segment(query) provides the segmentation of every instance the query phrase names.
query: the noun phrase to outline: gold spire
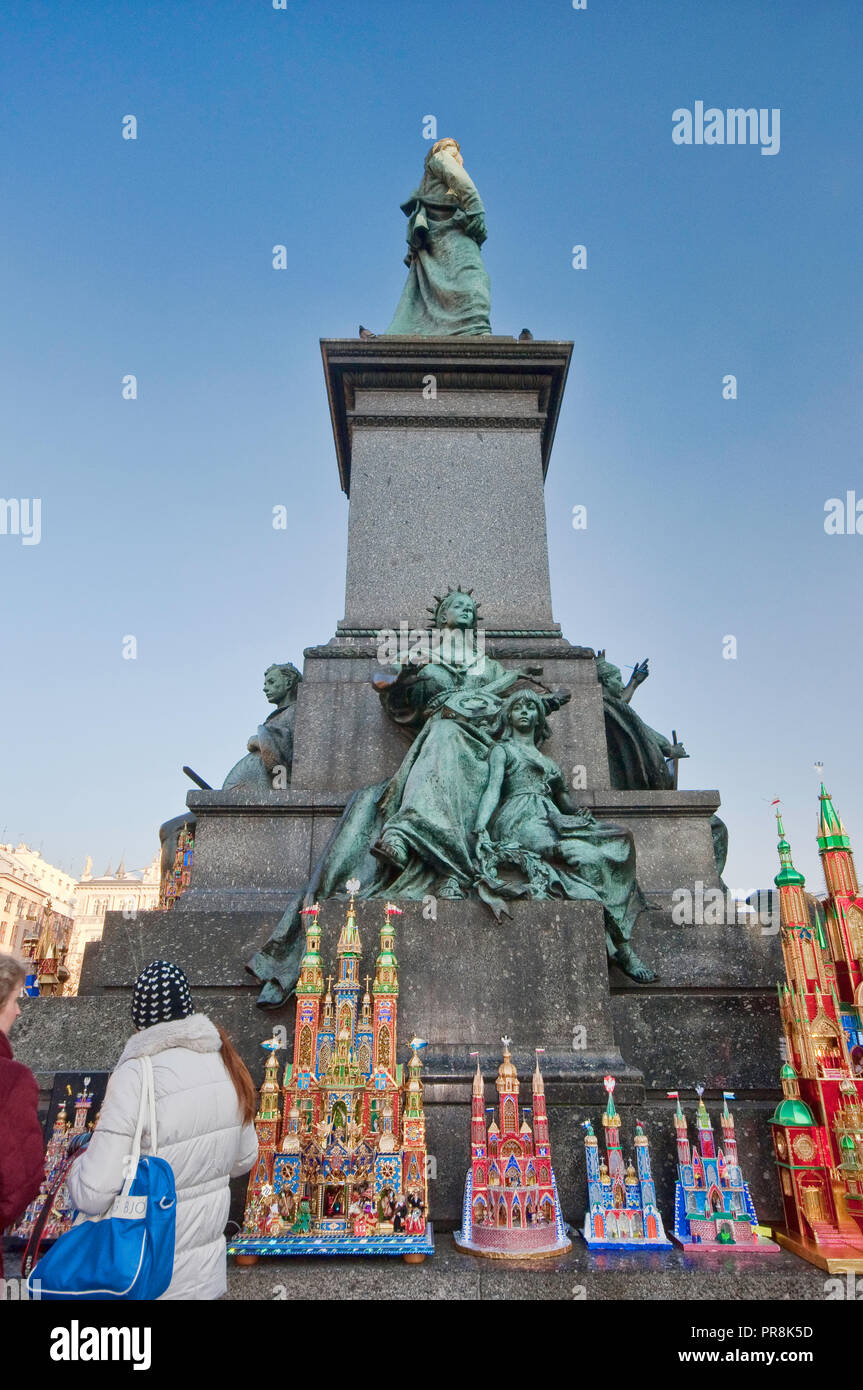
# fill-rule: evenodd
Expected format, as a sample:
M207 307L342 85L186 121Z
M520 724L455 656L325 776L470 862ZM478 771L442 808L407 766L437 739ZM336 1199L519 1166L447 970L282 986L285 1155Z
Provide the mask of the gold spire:
M350 894L348 907L345 922L340 935L337 947L337 955L341 957L347 954L359 956L361 952L361 943L356 921L355 894L360 885L359 880L355 879L349 879L346 885Z
M539 1095L544 1095L544 1082L540 1068L540 1053L544 1052L544 1048L536 1048L536 1065L532 1080L532 1088L534 1096Z
M511 1060L511 1056L509 1048L511 1041L509 1037L504 1036L501 1040L504 1047L503 1060L499 1066L497 1078L495 1084L499 1094L509 1094L518 1095L519 1085L517 1071Z

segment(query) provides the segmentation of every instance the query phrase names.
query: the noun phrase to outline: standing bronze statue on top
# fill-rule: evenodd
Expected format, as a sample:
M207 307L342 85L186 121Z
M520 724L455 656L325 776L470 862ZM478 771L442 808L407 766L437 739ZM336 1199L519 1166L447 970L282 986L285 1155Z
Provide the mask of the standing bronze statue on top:
M428 336L490 336L490 283L479 250L487 235L484 208L474 183L465 170L459 144L449 137L435 143L426 158L424 174L419 186L401 206L409 220L407 232L409 275L387 335Z

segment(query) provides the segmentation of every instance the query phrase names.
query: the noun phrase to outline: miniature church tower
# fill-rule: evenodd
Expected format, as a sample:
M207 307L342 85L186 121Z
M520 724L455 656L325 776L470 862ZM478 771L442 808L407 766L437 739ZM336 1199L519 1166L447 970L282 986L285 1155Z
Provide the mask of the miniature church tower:
M722 1143L717 1151L713 1127L703 1099L704 1086L696 1086L698 1100L695 1117L696 1142L690 1150L687 1121L677 1092L669 1093L678 1100L674 1116L678 1163L678 1179L675 1186L674 1226L671 1239L688 1251L718 1250L733 1246L748 1252L775 1253L779 1246L756 1233L757 1218L747 1184L743 1180L738 1160L734 1118L728 1106L732 1093L724 1092L721 1116Z
M426 1227L427 1189L425 1124L419 1050L426 1044L414 1038L405 1080L402 1065L396 1063L398 976L393 920L401 910L386 904L374 979L360 976L362 952L354 894L359 884L348 881L351 895L337 945L336 974L324 982L318 904L305 908L306 944L298 984L293 1060L285 1068L283 1086L279 1088L275 1038L262 1046L270 1050L256 1123L260 1153L249 1182L244 1231L230 1249L236 1255L321 1253L351 1254L416 1252L418 1259L433 1248Z
M267 1054L264 1080L261 1086L258 1111L254 1121L258 1142L258 1155L249 1180L244 1225L245 1230L258 1230L257 1222L265 1222L267 1203L273 1191L273 1168L279 1125L279 1110L280 1088L278 1077L279 1067L276 1053L281 1045L275 1036L260 1044Z
M479 1060L472 1087L471 1126L471 1164L466 1178L462 1230L454 1235L457 1245L472 1252L497 1257L537 1257L559 1253L571 1248L559 1204L551 1157L544 1082L540 1068L538 1048L533 1079L533 1126L519 1107L520 1081L510 1053L510 1038L503 1037L504 1055L494 1084L498 1094L498 1117L486 1126L483 1078Z
M655 1189L651 1171L648 1142L640 1122L636 1123L635 1144L637 1167L625 1164L620 1143L620 1118L614 1104L615 1077L605 1076L604 1083L608 1098L602 1121L605 1134L607 1161L600 1157L598 1141L591 1122L585 1122L585 1150L588 1184L588 1210L585 1216L583 1235L590 1248L603 1250L668 1247L661 1216L656 1205Z
M68 1161L68 1148L73 1139L86 1132L91 1125L90 1114L94 1096L90 1088L91 1076L84 1076L82 1089L75 1095L74 1116L71 1124L67 1116L67 1100L58 1106L45 1154L44 1165L44 1178L37 1196L11 1231L12 1236L28 1240L42 1211L48 1196L55 1188ZM52 1198L50 1211L43 1229L43 1239L51 1240L63 1235L72 1226L76 1213L69 1197L67 1186L64 1181ZM67 1084L67 1090L71 1096L71 1089Z
M783 1097L773 1116L772 1129L786 1225L775 1233L781 1244L829 1272L863 1271L863 942L863 908L848 834L822 783L817 839L828 895L819 902L805 893L805 877L794 868L781 817L777 811L780 869L775 881L779 894L782 946L787 983L778 990L787 1059L781 1070Z

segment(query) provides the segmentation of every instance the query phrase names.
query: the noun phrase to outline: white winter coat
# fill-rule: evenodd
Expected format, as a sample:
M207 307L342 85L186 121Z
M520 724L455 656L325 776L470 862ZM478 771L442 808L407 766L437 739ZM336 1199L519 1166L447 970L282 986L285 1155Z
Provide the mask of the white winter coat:
M226 1292L226 1252L224 1234L230 1203L229 1179L249 1171L257 1156L257 1139L253 1123L243 1126L236 1091L220 1054L221 1041L215 1026L204 1014L150 1026L131 1036L109 1081L98 1122L86 1151L72 1165L68 1180L71 1202L90 1217L107 1212L125 1180L124 1159L131 1151L140 1105L142 1068L134 1059L149 1054L153 1060L158 1154L172 1165L177 1191L176 1240L173 1279L163 1299L216 1299ZM149 1124L145 1121L141 1152L151 1150Z

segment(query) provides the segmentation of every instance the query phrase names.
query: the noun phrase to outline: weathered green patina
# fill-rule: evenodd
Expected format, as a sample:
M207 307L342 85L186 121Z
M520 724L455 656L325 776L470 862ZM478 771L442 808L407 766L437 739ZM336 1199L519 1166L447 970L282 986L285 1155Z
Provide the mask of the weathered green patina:
M601 823L569 801L562 772L536 745L548 734L547 715L569 700L569 692L525 689L503 698L519 680L536 685L534 670L505 669L474 640L464 643L463 654L402 663L394 679L377 683L384 708L405 727L420 727L395 777L354 793L303 894L295 895L270 940L248 965L264 986L259 1001L264 1006L279 1006L295 986L302 950L299 913L301 904L344 895L347 879L359 880L358 896L421 899L430 894L449 899L480 897L500 921L514 898L594 899L605 908L610 956L635 980L655 978L629 945L634 922L646 904L636 882L634 846L629 832ZM469 593L455 590L436 603L434 627L462 634L475 634L478 607Z
M409 275L387 335L434 336L490 336L490 283L479 250L487 235L484 208L476 188L464 168L458 143L450 138L436 142L426 158L422 182L401 207L408 218L407 238Z
M649 674L647 660L636 665L625 687L620 669L605 659L604 652L599 652L597 662L597 674L602 687L611 785L616 788L631 790L653 790L672 789L673 777L666 760L689 757L682 744L673 742L647 725L631 707L632 696Z
M634 667L629 682L624 686L621 669L605 659L604 652L598 652L597 673L602 687L610 781L613 788L625 790L669 790L676 786L676 778L669 765L689 756L681 743L672 741L646 724L631 707L631 701L636 689L649 677L648 661L644 660ZM726 824L718 815L711 817L711 827L717 876L721 882L728 852L728 832Z
M276 708L250 738L247 743L248 751L228 773L223 783L223 789L242 787L248 791L265 791L284 789L290 784L293 755L293 743L298 687L303 677L292 663L272 664L265 673L263 690L267 698Z
M576 806L569 796L567 782L559 766L537 746L549 736L544 699L531 689L516 691L504 701L495 730L497 740L488 757L488 779L477 817L477 855L489 879L496 868L503 879L502 895L599 901L605 909L609 956L631 977L643 982L657 978L639 958L629 943L635 923L647 903L636 880L635 848L631 832L596 819L588 808Z

